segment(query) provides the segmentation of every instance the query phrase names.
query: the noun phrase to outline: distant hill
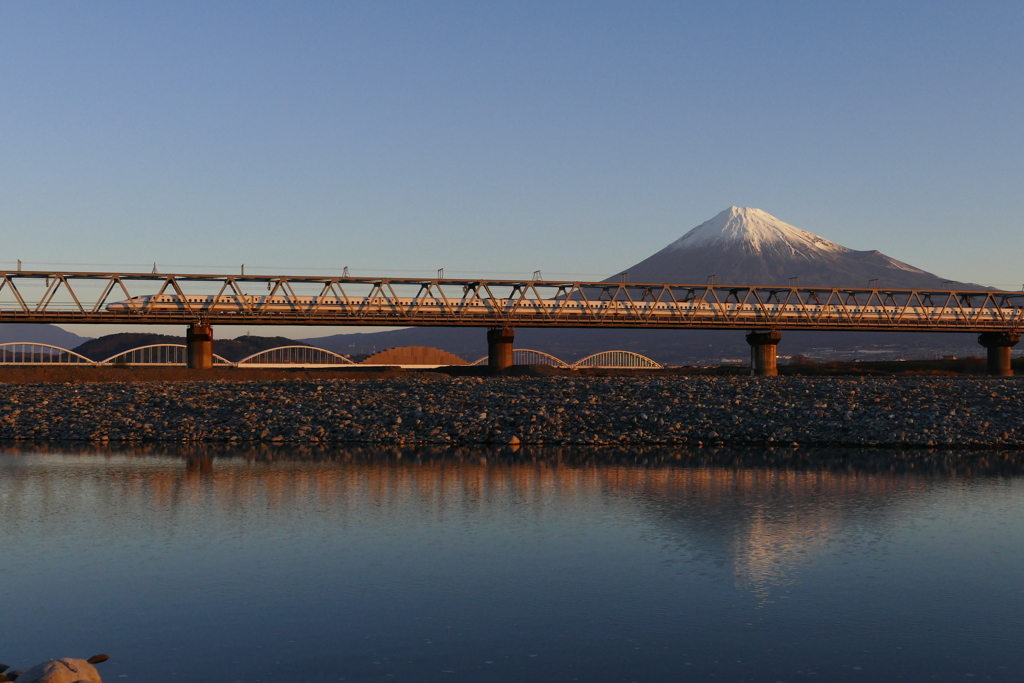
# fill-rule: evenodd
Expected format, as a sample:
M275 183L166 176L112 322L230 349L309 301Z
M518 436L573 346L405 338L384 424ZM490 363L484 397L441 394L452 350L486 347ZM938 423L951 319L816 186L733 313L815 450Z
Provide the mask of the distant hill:
M370 333L358 333L340 334L323 337L300 339L301 343L322 348L351 357L366 357L391 348L406 346L424 346L442 349L471 362L487 354L485 328L420 327L418 328L407 328Z
M238 361L260 351L281 346L299 345L303 342L283 337L265 337L245 335L234 339L215 339L213 345L215 354L219 355L228 360Z
M145 333L118 333L90 340L71 350L94 360L104 360L125 351L142 346L158 344L185 344L185 337ZM291 339L282 337L262 337L246 335L235 339L214 339L214 353L228 360L237 361L262 350L302 343Z
M102 361L124 351L143 346L158 344L184 344L185 338L167 335L147 333L117 333L90 340L71 350L93 360Z
M71 350L90 339L74 334L54 325L46 324L0 324L0 343L17 342L29 342L47 344Z

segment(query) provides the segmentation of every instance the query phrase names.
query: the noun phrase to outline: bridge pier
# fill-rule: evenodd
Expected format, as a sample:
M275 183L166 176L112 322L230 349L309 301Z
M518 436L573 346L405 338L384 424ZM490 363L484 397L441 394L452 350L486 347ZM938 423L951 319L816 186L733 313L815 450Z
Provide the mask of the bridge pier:
M979 343L987 348L987 370L989 375L998 376L1012 376L1011 357L1011 350L1020 340L1020 334L1012 332L982 332L978 339Z
M493 327L488 329L487 335L488 349L488 366L491 372L499 372L513 366L513 354L514 328L508 327Z
M760 332L752 331L746 335L746 340L751 348L751 376L777 376L777 346L782 337L780 331L773 330L768 332Z
M212 326L198 323L189 326L186 337L187 355L187 367L193 369L213 369L213 352L212 348L213 338Z

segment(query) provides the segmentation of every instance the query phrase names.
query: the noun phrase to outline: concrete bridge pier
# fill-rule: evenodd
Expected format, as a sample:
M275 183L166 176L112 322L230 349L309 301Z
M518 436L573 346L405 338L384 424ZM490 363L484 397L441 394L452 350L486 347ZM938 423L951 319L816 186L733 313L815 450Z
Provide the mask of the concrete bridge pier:
M190 325L186 335L187 357L187 367L193 369L213 369L213 352L212 348L213 338L212 326L199 323Z
M513 363L513 352L514 328L508 327L493 327L488 329L487 335L488 349L488 366L491 372L499 372L511 367Z
M998 376L1012 376L1011 357L1011 349L1020 342L1020 334L1012 332L985 332L980 334L978 339L979 343L987 348L987 370L989 375Z
M777 346L782 337L780 331L773 330L768 332L762 332L752 331L746 335L746 340L751 348L751 376L777 376Z

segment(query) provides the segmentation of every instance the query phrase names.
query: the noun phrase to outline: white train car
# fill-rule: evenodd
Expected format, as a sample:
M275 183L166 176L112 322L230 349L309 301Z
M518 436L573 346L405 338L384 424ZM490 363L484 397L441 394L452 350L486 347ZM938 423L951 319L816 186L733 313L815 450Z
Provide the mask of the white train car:
M475 298L444 300L429 298L253 296L249 295L183 296L162 294L136 297L108 304L106 310L131 312L288 313L312 313L387 314L427 316L457 314L461 316L528 315L570 317L620 317L712 319L730 318L784 322L841 320L923 322L1019 322L1024 320L1024 308L1011 306L1006 308L908 307L893 305L790 304L776 303L756 304L729 302L709 302L701 298L672 302L646 300L642 301L558 299L527 299Z

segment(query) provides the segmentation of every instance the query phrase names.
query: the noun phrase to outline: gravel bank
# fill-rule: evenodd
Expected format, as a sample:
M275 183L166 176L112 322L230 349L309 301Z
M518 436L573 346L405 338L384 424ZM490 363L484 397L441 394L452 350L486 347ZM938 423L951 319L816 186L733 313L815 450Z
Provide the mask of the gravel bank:
M924 447L1024 447L1024 378L763 378L707 377L634 378L626 377L460 378L419 375L399 378L357 381L323 380L0 385L0 440L112 442L186 442L522 444L669 445L777 444Z

